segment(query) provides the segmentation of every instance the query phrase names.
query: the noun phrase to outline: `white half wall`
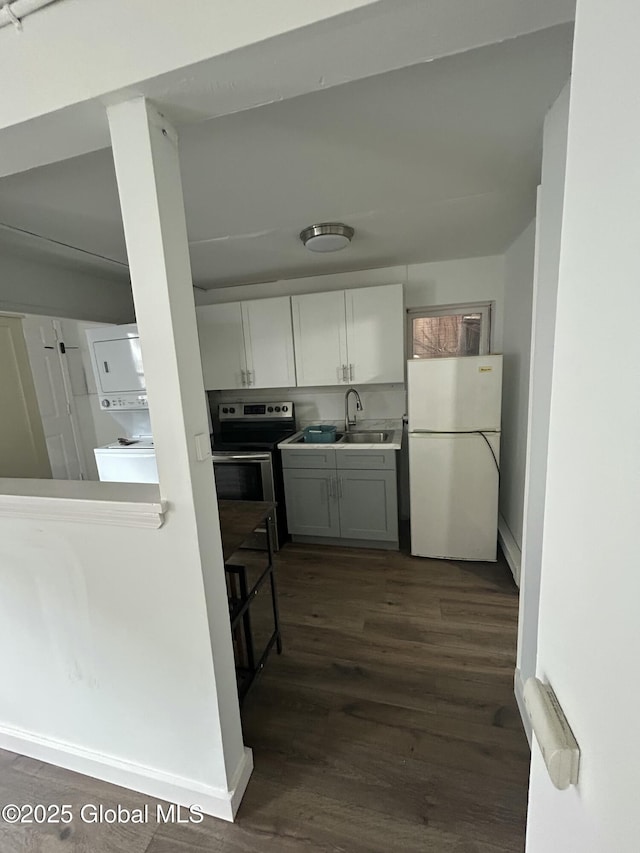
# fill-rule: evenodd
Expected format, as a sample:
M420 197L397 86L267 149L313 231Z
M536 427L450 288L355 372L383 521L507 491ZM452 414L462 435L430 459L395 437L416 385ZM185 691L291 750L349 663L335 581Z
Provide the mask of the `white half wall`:
M0 516L0 642L7 651L3 665L3 688L0 694L0 747L85 773L165 799L187 804L199 802L230 820L233 815L225 778L223 749L216 720L218 700L212 666L210 636L201 565L191 511L178 501L160 530Z
M105 276L71 264L65 265L41 253L19 252L0 243L0 310L5 311L115 323L131 322L135 318L130 284L120 278Z
M535 222L531 222L505 253L505 283L503 349L504 355L502 417L500 504L501 523L506 525L518 549L522 548L522 541L528 402L532 299L534 272Z

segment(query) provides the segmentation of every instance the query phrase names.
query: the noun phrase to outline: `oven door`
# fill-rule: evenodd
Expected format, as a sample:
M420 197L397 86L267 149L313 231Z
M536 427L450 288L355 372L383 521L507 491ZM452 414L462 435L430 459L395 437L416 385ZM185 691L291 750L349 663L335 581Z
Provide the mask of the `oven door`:
M275 501L274 473L271 452L213 451L213 459L217 496L220 500ZM267 549L266 530L258 528L255 536L248 540L245 547ZM270 527L271 540L274 550L278 550L277 527L274 514Z

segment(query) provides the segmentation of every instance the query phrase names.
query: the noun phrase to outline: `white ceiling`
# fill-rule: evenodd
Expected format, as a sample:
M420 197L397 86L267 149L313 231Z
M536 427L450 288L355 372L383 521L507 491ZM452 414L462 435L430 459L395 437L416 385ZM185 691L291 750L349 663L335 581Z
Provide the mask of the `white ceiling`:
M424 261L501 253L535 213L543 117L570 74L572 26L563 25L493 45L181 128L181 158L194 283L206 287ZM0 221L120 262L127 261L110 150L102 150L0 180ZM304 250L297 235L304 226L324 220L344 221L357 229L352 245L341 253L322 257Z

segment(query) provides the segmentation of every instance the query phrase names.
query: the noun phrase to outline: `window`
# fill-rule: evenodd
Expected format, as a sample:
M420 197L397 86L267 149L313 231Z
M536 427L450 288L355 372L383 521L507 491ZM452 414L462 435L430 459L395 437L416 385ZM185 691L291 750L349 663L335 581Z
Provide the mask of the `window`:
M489 303L441 306L434 308L409 309L408 314L408 357L417 359L481 355L488 354L490 349L490 324L491 306Z

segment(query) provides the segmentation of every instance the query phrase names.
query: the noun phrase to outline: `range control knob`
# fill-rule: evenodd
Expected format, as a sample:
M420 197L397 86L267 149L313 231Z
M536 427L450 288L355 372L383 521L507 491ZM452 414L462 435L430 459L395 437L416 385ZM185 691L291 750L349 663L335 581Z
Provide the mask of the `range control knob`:
M236 410L234 407L230 407L229 409L229 413L234 414L235 414Z
M224 414L225 414L229 413L229 409L226 407L225 406L222 410Z
M280 407L278 406L276 406L275 409L276 412L280 412Z
M110 401L108 399L104 399L103 401L102 399L102 407L105 408L109 408L111 405Z
M274 411L273 407L271 406L270 405L267 409L268 412L270 413Z
M283 412L287 412L288 410L288 406L283 406L282 409Z

